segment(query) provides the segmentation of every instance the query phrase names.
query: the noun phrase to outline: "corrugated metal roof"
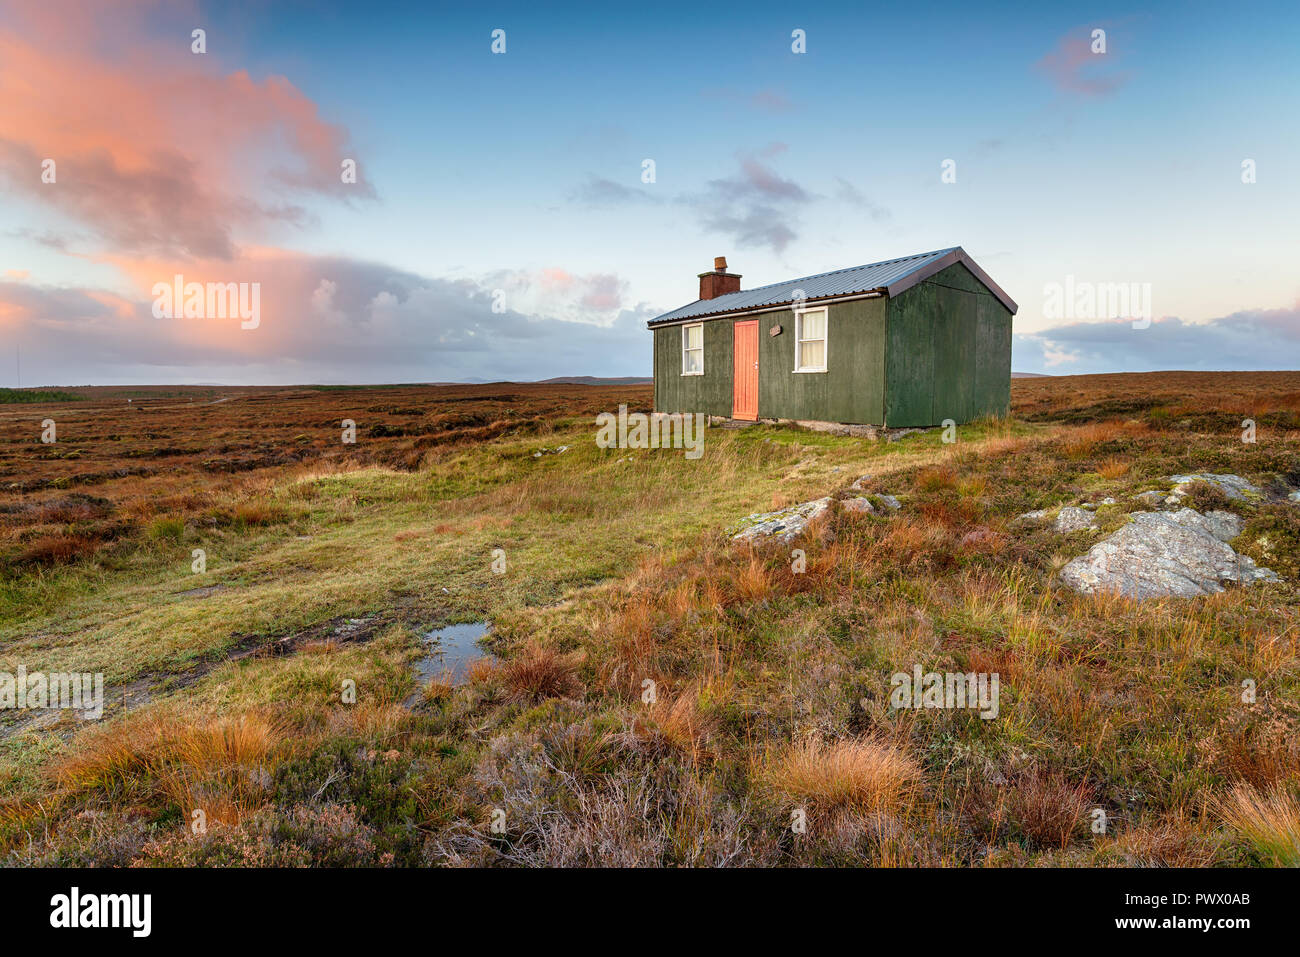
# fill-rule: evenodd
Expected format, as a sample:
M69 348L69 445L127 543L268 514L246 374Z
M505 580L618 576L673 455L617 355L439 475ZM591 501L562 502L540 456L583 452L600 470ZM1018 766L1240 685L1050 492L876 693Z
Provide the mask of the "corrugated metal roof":
M963 262L1014 314L1018 307L959 246L871 264L837 270L816 275L727 294L707 300L699 300L650 320L650 326L693 318L749 311L793 303L798 289L808 301L875 291L894 296L955 262Z

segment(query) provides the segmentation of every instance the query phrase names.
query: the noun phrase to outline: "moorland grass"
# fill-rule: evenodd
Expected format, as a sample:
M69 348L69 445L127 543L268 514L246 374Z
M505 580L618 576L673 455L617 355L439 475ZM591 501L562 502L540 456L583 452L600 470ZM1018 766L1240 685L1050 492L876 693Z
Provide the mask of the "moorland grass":
M0 752L0 843L12 863L378 863L411 864L1275 865L1293 862L1300 694L1297 507L1284 501L1241 504L1196 489L1198 504L1239 512L1247 527L1234 546L1286 575L1285 581L1198 599L1132 600L1067 592L1055 573L1092 540L1015 522L1021 511L1115 498L1097 511L1104 534L1141 506L1131 498L1176 471L1230 471L1268 485L1300 467L1300 432L1274 425L1243 445L1238 421L1249 409L1283 423L1300 405L1289 373L1224 387L1221 415L1204 400L1177 399L1177 381L1017 381L1017 418L964 425L949 445L938 430L877 442L769 425L709 432L698 463L674 451L597 449L591 422L501 383L461 399L530 427L426 445L417 419L451 412L438 389L317 391L317 400L393 407L405 435L371 439L389 451L313 457L235 474L198 470L101 487L106 504L86 512L53 489L31 493L44 505L10 513L10 556L40 535L103 534L94 552L9 566L0 580L0 670L102 670L110 686L139 696L95 726L10 727ZM869 515L833 508L794 544L733 545L724 531L745 515L847 490L863 474L862 495L899 495L902 511ZM924 670L999 673L999 717L962 710L894 710L889 675ZM486 618L494 625L485 657L459 686L440 679L408 706L424 627ZM274 425L290 441L343 406ZM188 828L196 808L212 823L205 838ZM506 812L506 835L490 830L496 808ZM206 572L192 572L193 549L205 550Z

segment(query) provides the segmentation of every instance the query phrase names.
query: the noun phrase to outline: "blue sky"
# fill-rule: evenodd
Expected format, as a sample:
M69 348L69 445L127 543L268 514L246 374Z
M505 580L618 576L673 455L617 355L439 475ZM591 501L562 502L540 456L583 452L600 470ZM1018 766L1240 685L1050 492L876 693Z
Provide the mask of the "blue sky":
M698 274L723 254L748 286L960 244L1018 301L1014 368L1059 374L1168 368L1295 368L1300 366L1300 146L1297 6L1265 3L1228 12L1207 4L920 4L883 10L856 4L651 5L544 10L533 4L129 4L110 18L48 16L54 2L0 8L0 50L29 65L20 78L0 64L0 331L23 351L27 382L359 382L649 374L647 318L696 298ZM266 307L260 328L187 327L149 315L152 282L185 271L206 280L263 282ZM1045 314L1046 287L1067 282L1137 284L1149 287L1152 323L1097 314L1069 319ZM32 161L66 157L59 184L31 185ZM356 159L362 181L351 187L328 181L340 158ZM55 73L71 66L96 80L60 89ZM49 68L52 93L32 94L32 71ZM205 55L189 52L193 27L207 30ZM506 53L491 53L491 32L506 30ZM806 31L806 53L792 53L792 30ZM1095 29L1105 30L1106 53L1091 52ZM955 161L956 182L941 182L943 161ZM655 183L642 183L643 160L655 161ZM1243 161L1254 161L1256 182L1242 182Z

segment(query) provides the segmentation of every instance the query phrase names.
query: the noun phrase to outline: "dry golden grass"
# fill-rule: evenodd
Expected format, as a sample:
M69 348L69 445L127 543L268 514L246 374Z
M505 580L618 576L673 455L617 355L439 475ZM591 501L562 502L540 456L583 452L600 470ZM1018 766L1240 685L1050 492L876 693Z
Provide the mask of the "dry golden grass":
M162 777L168 794L183 811L203 810L209 822L235 823L245 815L263 806L270 797L271 776L275 767L280 734L269 722L257 716L245 715L188 728L178 739L174 759L155 763L155 769Z
M716 730L716 720L703 712L700 704L702 693L699 683L692 683L675 697L657 702L644 719L639 719L634 726L635 733L644 740L658 740L695 762L710 759L713 755L707 744L709 736ZM709 682L703 693L717 697L718 690L715 684Z
M531 640L516 654L505 661L499 668L499 673L506 688L514 698L537 701L552 697L573 697L580 693L582 687L576 672L584 657L582 653L563 654Z
M235 520L247 525L258 526L263 526L271 524L279 520L283 514L282 510L266 502L249 502L237 506L235 510Z
M20 564L39 566L67 563L94 555L102 543L92 538L82 535L51 534L42 536L24 546L17 559Z
M295 647L298 654L305 655L328 655L337 651L341 645L334 637L325 637L299 642Z
M1273 412L1300 412L1300 391L1293 391L1287 393L1257 396L1250 399L1249 411L1256 417Z
M1067 612L1072 618L1077 614L1082 620L1093 619L1126 620L1140 613L1142 609L1141 601L1118 591L1102 589L1090 594L1073 593L1069 595ZM1063 555L1063 560L1068 561Z
M933 555L952 555L954 542L945 515L932 514L894 518L876 541L875 550L877 560L884 567L893 566L909 569L925 564Z
M1122 819L1111 818L1106 838L1098 840L1097 847L1102 860L1114 858L1126 866L1184 868L1213 866L1217 863L1224 844L1220 836L1206 833L1199 821L1182 807L1178 807L1156 820L1130 826Z
M775 791L797 801L806 802L821 810L852 809L870 812L891 812L906 809L918 794L921 777L921 768L905 751L878 738L863 737L825 743L817 736L810 736L783 753L768 765L765 776Z
M465 676L467 684L483 686L492 684L498 678L498 667L490 658L475 658L466 665Z
M613 638L613 653L602 661L600 669L601 680L608 683L621 684L630 692L650 670L650 662L657 648L655 629L659 614L652 592L641 590L622 603L605 629Z
M427 702L445 702L453 696L456 690L456 684L452 669L446 668L439 673L430 677L429 681L422 690L422 697Z
M1007 806L1020 831L1037 846L1065 848L1082 822L1089 803L1089 790L1085 784L1071 784L1062 773L1034 770L1021 777L1007 795Z
M657 581L664 574L667 564L661 554L643 554L637 560L634 568L624 577L624 583L631 589L636 589Z
M277 763L284 732L279 725L262 715L251 713L213 719L194 718L172 710L152 709L78 738L76 748L62 759L56 770L60 784L71 793L94 789L112 792L144 780L177 806L188 820L196 809L202 811L208 822L232 823L266 803L271 775Z
M961 530L969 528L982 517L984 510L979 500L971 498L957 498L944 501L929 501L920 503L918 510L924 521L938 530Z
M401 703L381 700L364 700L340 710L331 711L330 728L333 733L366 737L382 743L396 740L406 734L410 713Z
M1300 780L1300 744L1294 719L1287 719L1275 714L1269 719L1229 726L1216 735L1213 742L1215 765L1232 781L1253 785L1262 789ZM1189 647L1185 653L1192 655L1203 654L1197 647Z
M937 465L924 468L919 471L916 478L916 487L923 492L936 492L956 487L958 479L955 471L950 465Z
M980 446L980 452L985 457L993 458L1016 453L1031 445L1031 440L1022 436L995 436L983 441Z
M1096 422L1065 430L1062 434L1061 446L1066 458L1072 460L1078 460L1088 457L1098 444L1115 439L1124 433L1124 424L1120 422Z
M1115 457L1110 457L1100 463L1097 470L1102 477L1109 480L1115 480L1123 477L1130 471L1130 463Z
M765 601L773 594L773 580L763 560L757 556L751 556L749 562L738 571L735 580L736 592L742 600L751 603Z
M1292 795L1279 784L1262 791L1249 784L1238 784L1225 796L1215 799L1211 804L1228 826L1242 836L1266 859L1276 866L1300 867L1300 806Z

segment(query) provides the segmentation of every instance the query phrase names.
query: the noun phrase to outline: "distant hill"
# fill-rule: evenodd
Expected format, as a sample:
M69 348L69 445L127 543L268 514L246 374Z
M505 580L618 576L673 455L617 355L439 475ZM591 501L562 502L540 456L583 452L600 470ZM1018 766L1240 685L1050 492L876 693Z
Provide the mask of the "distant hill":
M653 379L649 377L605 377L583 376L571 376L567 377L556 377L538 381L538 384L572 384L595 385L630 385L653 384Z
M1049 375L1024 372L1013 372L1011 374L1011 378L1032 378L1051 377Z

